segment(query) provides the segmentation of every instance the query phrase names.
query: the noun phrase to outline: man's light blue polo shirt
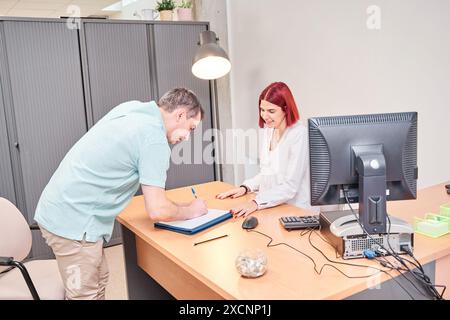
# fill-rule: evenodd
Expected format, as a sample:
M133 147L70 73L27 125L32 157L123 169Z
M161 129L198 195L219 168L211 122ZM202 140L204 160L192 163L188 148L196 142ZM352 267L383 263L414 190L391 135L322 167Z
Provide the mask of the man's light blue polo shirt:
M130 101L119 105L112 110L90 129L70 150L62 161L43 192L38 203L34 219L47 230L59 236L74 240L82 240L85 234L86 241L95 242L103 238L109 242L113 228L115 218L127 205L141 184L150 185L164 188L170 159L170 150L162 117L157 104L153 102Z

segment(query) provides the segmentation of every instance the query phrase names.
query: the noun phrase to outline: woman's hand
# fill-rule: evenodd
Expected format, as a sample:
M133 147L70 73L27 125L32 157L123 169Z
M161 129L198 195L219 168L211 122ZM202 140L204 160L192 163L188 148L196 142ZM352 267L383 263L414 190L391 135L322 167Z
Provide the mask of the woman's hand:
M241 217L245 217L247 216L258 209L258 207L255 201L252 200L241 204L230 210L234 217L234 218Z
M246 190L247 191L245 187L238 187L240 188L235 188L230 190L216 195L216 198L221 199L225 199L229 197L233 198L237 198L242 196L246 194Z

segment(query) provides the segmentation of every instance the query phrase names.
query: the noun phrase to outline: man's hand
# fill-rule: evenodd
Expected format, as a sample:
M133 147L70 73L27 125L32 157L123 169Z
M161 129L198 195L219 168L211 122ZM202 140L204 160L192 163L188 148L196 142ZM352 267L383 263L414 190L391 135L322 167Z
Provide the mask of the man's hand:
M187 208L188 208L189 219L195 218L203 215L207 213L208 211L207 205L205 200L198 198L197 198L190 203Z
M203 215L207 213L208 209L204 200L197 198L187 205L178 205L167 199L165 191L163 188L146 185L142 185L142 189L144 196L146 210L152 220L157 221L171 221L191 219Z

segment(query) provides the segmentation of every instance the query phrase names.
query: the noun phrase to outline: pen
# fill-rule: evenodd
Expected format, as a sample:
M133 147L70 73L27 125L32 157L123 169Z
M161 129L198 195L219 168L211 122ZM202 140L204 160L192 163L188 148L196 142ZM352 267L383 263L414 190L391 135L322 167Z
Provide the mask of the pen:
M191 190L195 198L197 198L196 192L194 188L195 187L191 187Z
M194 246L198 245L199 244L200 244L214 240L222 238L229 236L227 235L228 234L217 237L205 240L200 242L194 243Z

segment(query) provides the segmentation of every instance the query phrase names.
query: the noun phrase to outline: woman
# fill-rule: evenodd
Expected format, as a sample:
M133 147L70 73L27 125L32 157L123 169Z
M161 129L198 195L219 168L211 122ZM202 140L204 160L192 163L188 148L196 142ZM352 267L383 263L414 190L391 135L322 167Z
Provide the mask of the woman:
M257 210L276 206L285 203L311 210L310 200L307 129L300 123L298 110L291 92L287 85L282 82L275 82L266 87L259 96L259 127L263 129L260 147L260 173L254 177L243 182L241 186L216 195L217 199L234 198L242 196L249 192L259 191L255 199L241 204L231 210L235 217L244 217Z

